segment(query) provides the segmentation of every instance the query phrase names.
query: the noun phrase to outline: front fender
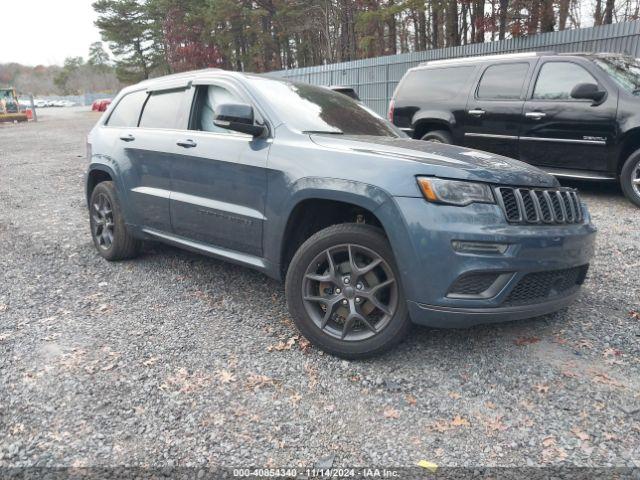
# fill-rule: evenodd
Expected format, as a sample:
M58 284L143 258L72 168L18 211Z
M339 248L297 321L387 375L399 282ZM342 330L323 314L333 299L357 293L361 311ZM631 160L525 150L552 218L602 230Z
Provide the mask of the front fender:
M349 203L370 211L377 215L376 211L383 205L391 201L391 196L383 189L366 183L349 180L321 177L305 177L289 185L277 187L271 182L274 188L270 187L269 198L267 205L267 222L265 223L264 242L265 257L280 270L282 247L288 222L297 205L306 200L329 200ZM388 229L386 223L391 223L391 219L378 217L384 228Z

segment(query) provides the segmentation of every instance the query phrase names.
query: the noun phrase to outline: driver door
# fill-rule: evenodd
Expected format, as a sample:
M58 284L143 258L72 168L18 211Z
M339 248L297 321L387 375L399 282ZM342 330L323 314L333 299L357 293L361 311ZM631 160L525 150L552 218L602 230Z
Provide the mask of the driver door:
M172 190L170 205L172 228L177 235L206 244L262 257L262 236L265 219L265 203L267 179L266 169L270 140L228 130L215 126L213 122L217 105L224 103L251 103L232 83L224 81L195 86L188 131L183 132L182 138L178 139L178 152L171 166Z
M603 103L596 104L591 100L575 99L569 94L577 84L584 83L596 84L605 89L595 76L586 67L572 60L554 58L544 60L538 67L530 94L524 106L520 143L520 159L531 164L549 167L579 170L599 170L606 171L609 159L615 154L614 149L616 127L617 91L608 91Z

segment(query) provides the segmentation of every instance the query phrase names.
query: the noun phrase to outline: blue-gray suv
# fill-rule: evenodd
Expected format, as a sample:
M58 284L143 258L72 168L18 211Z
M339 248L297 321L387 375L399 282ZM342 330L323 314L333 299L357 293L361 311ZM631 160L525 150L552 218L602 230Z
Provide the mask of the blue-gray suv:
M360 103L330 89L264 77L214 70L204 70L149 80L123 90L89 135L86 189L92 237L99 253L109 261L134 257L142 240L157 240L254 268L273 278L286 280L285 290L290 312L301 333L321 349L345 358L360 358L385 351L403 338L413 322L436 327L455 327L532 317L556 311L573 302L585 278L594 247L595 231L587 210L575 190L560 187L554 177L522 162L482 151L412 139Z

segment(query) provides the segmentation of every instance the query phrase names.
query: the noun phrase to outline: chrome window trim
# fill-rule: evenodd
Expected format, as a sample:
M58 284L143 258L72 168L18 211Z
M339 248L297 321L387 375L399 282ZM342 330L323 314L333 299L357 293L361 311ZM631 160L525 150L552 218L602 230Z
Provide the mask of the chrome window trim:
M516 140L520 137L516 136L509 135L489 134L477 133L469 132L465 132L465 136L472 137L494 138L497 139L511 139Z

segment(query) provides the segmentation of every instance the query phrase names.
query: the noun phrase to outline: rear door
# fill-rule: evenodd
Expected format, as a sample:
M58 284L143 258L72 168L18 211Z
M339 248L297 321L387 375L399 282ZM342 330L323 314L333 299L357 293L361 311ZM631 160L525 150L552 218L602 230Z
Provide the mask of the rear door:
M163 153L159 150L160 146L151 147L152 143L149 133L138 127L142 110L148 97L147 90L140 90L125 95L120 99L107 120L101 134L105 140L108 150L102 153L107 161L122 179L120 193L134 217L127 219L135 224L165 230L170 230L169 207L168 195L170 190L169 168ZM153 153L148 149L153 148Z
M518 158L518 138L521 126L521 121L528 76L536 60L522 59L507 63L490 64L481 70L477 86L471 91L467 104L464 132L464 145L469 147L487 151L511 157Z
M540 63L536 73L536 80L531 86L529 98L525 103L520 143L520 156L522 160L532 164L549 167L582 170L607 170L607 162L615 153L614 149L616 126L617 92L610 88L604 101L596 106L592 100L574 99L569 94L578 83L588 83L597 84L603 90L608 90L596 77L597 73L589 71L587 62L583 64L580 60L557 57L546 59Z
M139 127L135 133L135 140L130 141L131 149L129 155L131 166L131 175L133 179L131 190L134 200L144 219L143 226L166 232L171 232L169 200L172 188L170 167L177 152L176 141L187 127L189 88L181 87L152 91L146 101L140 119Z
M183 132L179 141L178 154L171 166L172 183L171 212L173 230L178 235L207 244L261 257L267 179L266 168L270 139L259 138L215 126L213 121L217 105L224 103L253 103L232 81L220 80L196 86L190 118L189 131ZM259 119L259 114L254 105L254 110Z

